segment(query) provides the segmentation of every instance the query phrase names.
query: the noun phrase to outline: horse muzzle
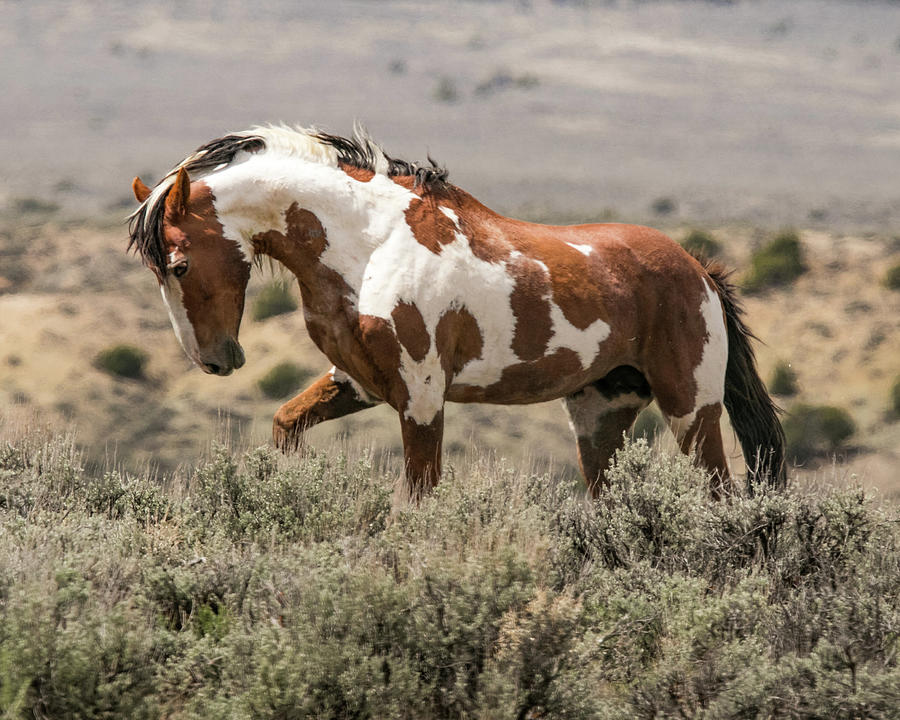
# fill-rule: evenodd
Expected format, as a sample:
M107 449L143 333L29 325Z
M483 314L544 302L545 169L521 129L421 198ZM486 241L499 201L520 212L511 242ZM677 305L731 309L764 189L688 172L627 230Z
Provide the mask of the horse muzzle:
M242 367L245 363L245 354L239 343L234 339L226 338L215 351L201 354L200 366L206 373L221 376L230 375L233 371Z

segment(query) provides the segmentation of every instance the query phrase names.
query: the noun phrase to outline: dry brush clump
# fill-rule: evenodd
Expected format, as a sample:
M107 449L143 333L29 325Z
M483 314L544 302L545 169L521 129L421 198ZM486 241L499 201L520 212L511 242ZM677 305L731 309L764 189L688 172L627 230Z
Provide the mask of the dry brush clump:
M260 321L276 316L293 312L298 309L298 303L286 282L275 280L264 286L259 292L253 304L253 320Z
M799 235L794 230L785 230L755 252L751 258L751 266L742 281L743 289L749 293L760 293L770 288L788 286L808 269L805 257L805 249Z
M706 476L681 457L669 457L637 441L618 455L605 500L590 504L577 486L477 457L466 468L449 468L445 480L419 508L391 509L394 472L376 468L370 457L311 453L303 460L286 460L265 447L238 456L220 447L194 471L165 479L85 469L72 439L21 435L0 446L0 713L5 717L552 718L717 717L888 717L900 704L900 532L895 511L874 505L859 489L775 491L761 486L719 502L709 501Z

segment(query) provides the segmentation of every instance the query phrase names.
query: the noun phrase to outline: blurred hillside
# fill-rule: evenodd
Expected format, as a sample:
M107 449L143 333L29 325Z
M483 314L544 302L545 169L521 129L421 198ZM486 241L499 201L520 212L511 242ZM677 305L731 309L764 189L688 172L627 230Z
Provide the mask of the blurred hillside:
M315 125L346 134L356 118L364 122L393 155L414 159L430 154L451 168L451 179L499 210L554 212L594 217L609 207L631 218L646 214L656 199L672 198L671 215L707 223L745 221L755 225L812 224L827 228L880 230L900 226L897 169L900 163L900 10L896 2L841 0L748 0L744 2L592 0L406 1L210 1L93 3L81 0L65 3L0 2L0 72L4 89L0 113L0 204L34 196L84 214L131 202L128 186L135 173L154 180L197 145L228 132L271 121Z

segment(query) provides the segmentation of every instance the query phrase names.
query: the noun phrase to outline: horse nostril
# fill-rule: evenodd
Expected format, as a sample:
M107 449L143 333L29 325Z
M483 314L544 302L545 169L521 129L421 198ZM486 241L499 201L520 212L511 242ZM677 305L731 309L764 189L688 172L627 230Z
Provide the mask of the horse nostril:
M233 352L233 365L234 369L238 369L242 367L245 363L245 355L243 351L236 343Z

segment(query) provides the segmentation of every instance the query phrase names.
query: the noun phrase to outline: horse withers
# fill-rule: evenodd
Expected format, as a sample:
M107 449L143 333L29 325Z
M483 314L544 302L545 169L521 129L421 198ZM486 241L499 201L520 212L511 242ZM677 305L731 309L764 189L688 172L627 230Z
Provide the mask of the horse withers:
M262 126L208 142L174 168L153 190L136 177L132 187L141 207L131 217L131 243L156 276L177 336L189 357L205 372L225 376L245 363L238 337L246 287L254 261L266 256L284 265L298 280L308 334L334 367L275 413L274 442L286 451L297 447L306 428L384 402L398 413L404 448L407 491L415 502L439 481L445 402L522 404L562 398L575 435L580 466L593 496L602 492L607 464L640 411L655 398L680 447L711 473L713 495L720 494L730 477L719 425L723 407L727 410L751 474L765 474L775 483L784 482L784 440L776 409L759 377L750 340L734 290L721 266L701 263L662 233L645 227L609 223L558 227L523 222L500 216L448 181L446 171L391 158L361 130L351 139L305 130Z

